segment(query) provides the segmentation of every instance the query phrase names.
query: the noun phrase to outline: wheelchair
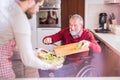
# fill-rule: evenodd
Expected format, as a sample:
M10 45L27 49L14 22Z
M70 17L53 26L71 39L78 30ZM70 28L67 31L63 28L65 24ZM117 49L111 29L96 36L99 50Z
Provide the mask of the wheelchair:
M95 56L94 55L95 53L90 52L90 54L86 57L82 57L83 62L81 66L80 65L80 70L78 72L75 77L101 77L103 74L104 73L99 71L101 70L97 70L99 69L95 66L97 64L92 64L93 60L95 60ZM98 44L102 43L95 37L96 40ZM99 54L99 53L98 52L98 54Z
M92 60L95 58L92 56L88 56L80 58L82 59L82 63L79 65L78 66L79 69L77 69L77 73L76 71L74 77L100 77L100 76L99 72L94 64L92 64ZM40 77L58 77L56 75L58 74L54 73L54 70L47 70L45 71L39 70L40 74L39 72ZM63 72L62 72L61 73L65 73ZM42 72L42 73L41 74L41 72ZM63 75L64 74L62 74L62 75Z
M80 69L76 75L75 77L99 77L100 75L96 68L97 67L93 64L92 63L93 58L94 60L94 56L92 55L88 55L90 56L80 58L83 60L82 65L80 65Z

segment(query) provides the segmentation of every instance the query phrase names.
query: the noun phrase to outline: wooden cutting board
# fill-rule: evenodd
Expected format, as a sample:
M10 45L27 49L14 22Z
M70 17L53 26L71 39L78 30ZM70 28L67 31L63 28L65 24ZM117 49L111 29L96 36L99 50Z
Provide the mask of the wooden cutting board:
M89 51L89 48L88 47L84 47L82 48L76 49L76 45L79 43L73 43L69 44L60 46L54 47L54 49L53 49L56 55L59 56L64 56L78 53L80 52Z

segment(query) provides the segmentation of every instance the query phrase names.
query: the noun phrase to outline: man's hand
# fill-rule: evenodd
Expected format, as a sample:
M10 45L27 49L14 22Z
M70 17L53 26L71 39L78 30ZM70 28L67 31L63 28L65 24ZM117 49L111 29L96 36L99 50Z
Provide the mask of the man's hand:
M52 38L48 37L44 39L43 42L43 43L47 44L51 44L52 42Z
M79 42L83 42L83 44L82 48L87 47L89 47L90 43L91 42L87 40L83 40Z
M63 63L54 63L50 65L52 66L48 69L52 70L56 70L62 67L63 65Z

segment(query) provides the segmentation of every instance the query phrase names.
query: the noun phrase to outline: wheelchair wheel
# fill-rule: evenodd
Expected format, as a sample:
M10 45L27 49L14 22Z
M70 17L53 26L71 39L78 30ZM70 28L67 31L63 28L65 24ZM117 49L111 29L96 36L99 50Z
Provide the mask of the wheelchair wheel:
M77 74L76 77L98 77L99 75L99 74L96 70L96 68L92 65L87 65L85 66L81 69L80 70Z

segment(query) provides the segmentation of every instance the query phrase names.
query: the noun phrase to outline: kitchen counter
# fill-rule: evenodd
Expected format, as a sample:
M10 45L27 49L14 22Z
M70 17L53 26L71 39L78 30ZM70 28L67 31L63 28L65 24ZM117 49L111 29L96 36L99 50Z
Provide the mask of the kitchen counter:
M107 46L117 54L120 56L120 35L116 35L112 33L97 33L93 30L95 29L90 29L90 30L95 36L96 37Z
M120 77L91 77L93 78L89 77L88 79L88 77L84 78L86 77L82 78L84 77L81 78L77 77L76 78L72 77L68 77L66 78L22 78L12 79L13 80L120 80ZM4 79L3 78L3 80L4 80ZM5 78L5 80L6 80L6 79ZM9 79L8 78L8 80L9 80ZM10 79L10 80L11 80L11 79Z
M116 35L112 33L97 33L93 30L95 29L90 29L90 30L94 35L96 39L100 41L100 45L102 49L102 54L103 52L102 56L103 64L103 76L107 77L110 76L108 77L115 76L117 77L120 76L120 34L118 35Z

